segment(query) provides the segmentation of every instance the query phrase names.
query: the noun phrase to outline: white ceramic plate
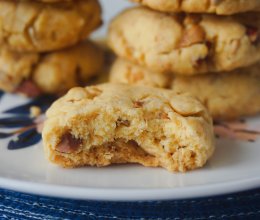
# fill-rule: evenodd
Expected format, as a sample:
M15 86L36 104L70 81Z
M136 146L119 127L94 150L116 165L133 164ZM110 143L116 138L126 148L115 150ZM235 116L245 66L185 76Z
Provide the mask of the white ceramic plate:
M46 100L36 100L36 103L28 103L30 100L12 95L3 94L0 100L0 187L29 193L68 198L83 199L124 201L143 200L180 199L191 198L228 193L259 187L260 185L260 161L259 157L260 153L260 117L251 118L245 121L230 123L223 123L216 126L216 133L221 137L217 139L217 149L215 155L204 168L183 174L177 174L171 173L159 168L146 168L136 165L120 165L103 168L85 168L66 170L50 164L45 160L41 142L37 143L40 139L40 135L36 131L36 126L39 119L29 119L28 106L35 105L44 106ZM106 20L110 18L115 13L119 11L128 4L125 0L102 0L105 7L105 16ZM99 36L105 33L105 28L95 35Z

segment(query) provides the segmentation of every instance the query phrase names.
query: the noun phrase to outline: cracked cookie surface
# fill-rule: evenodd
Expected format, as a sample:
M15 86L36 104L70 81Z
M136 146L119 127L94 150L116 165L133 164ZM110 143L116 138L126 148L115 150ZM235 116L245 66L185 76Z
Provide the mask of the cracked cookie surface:
M35 97L42 93L59 95L66 92L66 91L75 86L85 85L92 77L102 72L104 61L104 57L103 50L90 41L86 41L66 49L53 52L41 54L37 53L24 53L14 52L4 47L0 48L0 89L9 92L15 92L24 94L30 97Z
M110 45L117 55L157 72L187 75L201 74L209 72L217 72L230 71L239 67L248 66L260 60L260 43L259 39L260 17L260 13L248 13L230 16L182 14L166 14L154 11L141 7L128 9L116 17L111 23L108 36Z
M49 160L64 167L75 167L87 165L96 166L106 166L113 163L139 163L145 166L163 167L170 171L184 171L194 169L203 166L213 153L214 149L214 137L213 133L212 120L204 106L197 100L185 95L177 95L173 92L169 90L147 87L132 86L121 84L104 84L100 85L83 88L73 88L63 97L58 100L51 106L47 112L47 119L44 124L43 135L44 146L46 155Z
M32 0L25 1L23 0L16 1L2 0L0 3L0 43L15 51L28 52L43 52L60 49L73 45L84 39L101 24L101 9L97 0L79 0L57 3L44 3Z
M244 12L249 11L260 11L260 0L131 0L133 1L149 7L155 10L166 12L177 12L200 13L213 13L221 15L227 15Z
M124 83L136 85L143 85L155 87L165 87L170 88L177 93L187 93L199 99L208 109L214 119L236 119L242 116L254 115L260 112L260 62L249 67L238 69L233 71L220 74L214 74L210 73L205 75L187 76L182 76L178 75L169 77L168 75L164 75L160 73L153 72L149 70L122 59L117 59L111 70L110 77L110 81L114 83ZM159 84L158 82L168 82Z

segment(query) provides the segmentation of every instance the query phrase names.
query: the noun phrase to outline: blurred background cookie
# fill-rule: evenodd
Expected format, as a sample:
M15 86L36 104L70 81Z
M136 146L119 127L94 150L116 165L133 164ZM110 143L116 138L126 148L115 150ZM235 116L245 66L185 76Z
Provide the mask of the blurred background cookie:
M219 74L210 73L205 75L187 76L181 76L179 75L171 76L151 71L128 61L119 58L114 64L111 70L110 77L110 81L112 82L142 85L148 86L169 88L178 93L187 93L197 98L207 107L214 119L236 119L242 116L254 115L260 112L260 63L255 64L249 67L238 69L231 72L227 72Z
M0 43L15 51L26 52L43 52L60 49L71 46L83 40L94 30L101 25L101 8L97 0L81 0L65 1L54 3L49 3L32 0L20 0L16 1L2 0L0 2Z
M35 53L20 53L11 51L8 49L3 47L0 51L0 89L9 92L15 92L22 93L28 96L33 97L43 93L58 95L61 95L69 89L75 86L86 85L89 80L94 76L101 74L104 63L104 53L102 49L91 41L85 41L77 45L66 49L53 52L41 54Z
M117 55L157 72L190 75L212 72L219 72L228 71L253 64L260 60L259 28L260 28L260 13L248 13L230 16L223 16L199 14L178 14L174 13L170 14L158 12L142 7L135 7L137 8L128 9L117 16L111 23L108 36L109 43L111 47Z
M236 0L131 0L133 1L149 7L155 10L167 12L178 12L201 13L213 13L223 15L227 15L244 12L249 11L260 11L260 0L246 0L242 1Z
M119 83L123 83L135 85L139 85L163 88L170 88L172 81L172 74L163 74L145 69L144 67L134 64L133 63L122 58L117 58L113 64L110 71L109 80L110 82Z

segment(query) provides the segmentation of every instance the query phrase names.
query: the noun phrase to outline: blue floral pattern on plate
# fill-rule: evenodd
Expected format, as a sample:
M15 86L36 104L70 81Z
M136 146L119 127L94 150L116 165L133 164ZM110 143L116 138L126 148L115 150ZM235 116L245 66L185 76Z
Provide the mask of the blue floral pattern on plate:
M44 118L44 113L50 105L54 100L54 98L49 96L44 96L34 99L30 99L24 104L16 106L12 108L8 109L3 112L3 117L0 118L0 139L4 139L9 138L9 140L7 148L10 150L14 150L21 149L32 146L40 142L41 140L40 126L42 125ZM30 117L30 108L34 106L40 108L42 114L34 117ZM0 99L3 97L4 93L2 91L0 94Z
M4 91L3 93L0 89L0 101L2 97L4 93Z

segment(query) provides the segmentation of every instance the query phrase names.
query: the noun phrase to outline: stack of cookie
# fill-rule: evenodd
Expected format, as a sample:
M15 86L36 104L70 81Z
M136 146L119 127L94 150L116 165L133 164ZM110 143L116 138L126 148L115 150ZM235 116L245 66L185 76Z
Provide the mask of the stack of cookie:
M109 45L119 57L112 68L110 77L110 81L132 84L146 85L158 87L170 88L178 93L189 93L201 100L209 110L214 119L233 119L242 116L260 113L260 28L260 14L252 11L260 10L260 1L256 0L241 1L231 0L215 1L211 0L205 1L191 0L187 1L167 0L133 0L142 4L147 7L140 6L128 9L119 15L112 21L109 32Z
M75 0L71 1L47 0L38 1L32 0L20 0L16 1L0 0L0 41L1 45L0 50L0 89L9 92L15 92L22 93L28 96L33 97L43 93L56 94L61 94L74 86L85 84L91 77L100 72L103 62L103 54L100 48L89 41L85 40L87 36L101 24L101 8L97 0Z

